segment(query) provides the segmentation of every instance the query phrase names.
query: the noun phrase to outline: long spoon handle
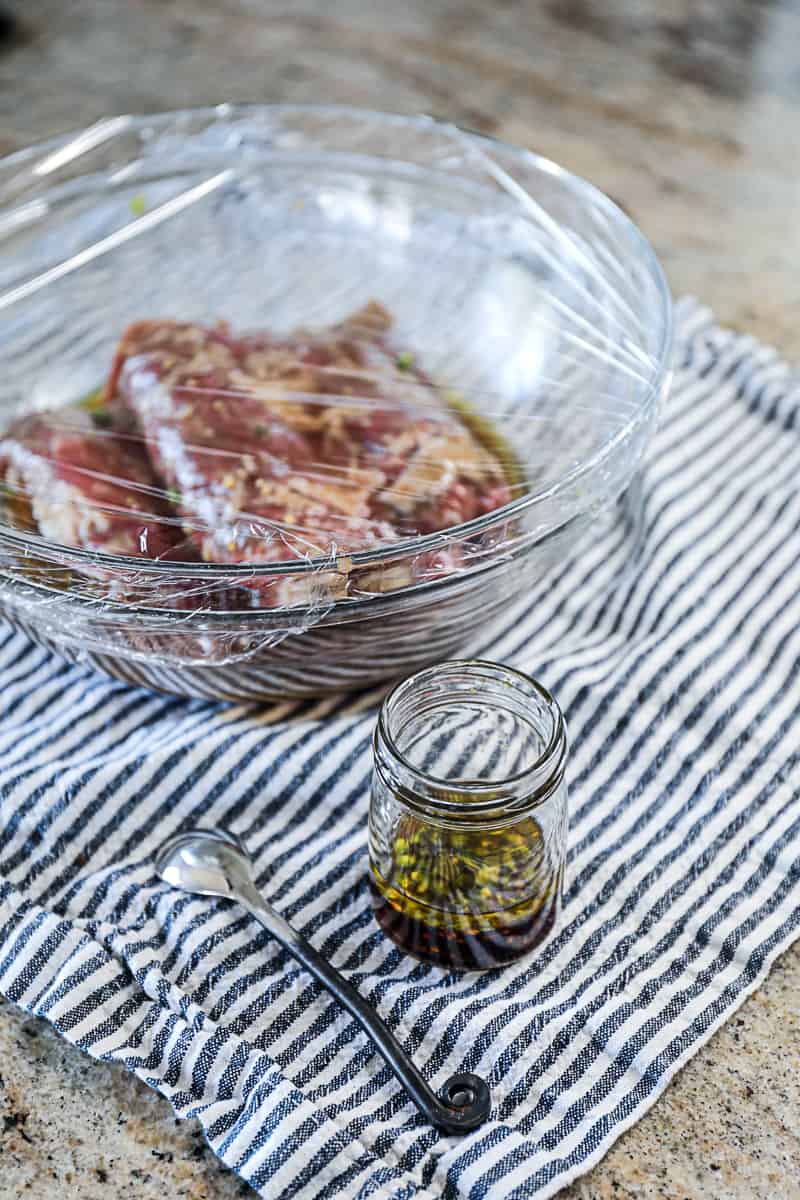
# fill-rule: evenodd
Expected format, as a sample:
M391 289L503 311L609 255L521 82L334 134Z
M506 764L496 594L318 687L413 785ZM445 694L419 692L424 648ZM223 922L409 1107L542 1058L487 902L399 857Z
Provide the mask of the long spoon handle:
M427 1120L436 1127L453 1134L466 1132L481 1125L488 1115L490 1107L490 1091L484 1080L472 1073L456 1073L446 1081L440 1097L435 1094L379 1015L341 974L253 888L241 900L245 907L284 948L297 959L316 980L331 993L359 1024Z

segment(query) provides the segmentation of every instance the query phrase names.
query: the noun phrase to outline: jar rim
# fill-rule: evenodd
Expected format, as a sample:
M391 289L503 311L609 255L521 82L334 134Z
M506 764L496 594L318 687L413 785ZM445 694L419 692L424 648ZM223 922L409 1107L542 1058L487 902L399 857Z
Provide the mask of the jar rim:
M389 766L381 753L382 743L392 760L388 784L407 805L431 815L486 816L519 814L544 802L560 784L564 774L567 749L566 726L560 707L550 692L535 678L514 667L481 659L446 660L424 669L397 683L383 700L376 725L374 743L376 768L384 774ZM453 670L469 673L485 680L488 675L502 673L519 681L541 701L552 719L550 734L544 746L532 762L500 780L449 780L429 774L414 764L400 748L390 726L389 716L392 703L406 690ZM451 799L455 790L468 798ZM424 796L412 786L416 782L424 789Z

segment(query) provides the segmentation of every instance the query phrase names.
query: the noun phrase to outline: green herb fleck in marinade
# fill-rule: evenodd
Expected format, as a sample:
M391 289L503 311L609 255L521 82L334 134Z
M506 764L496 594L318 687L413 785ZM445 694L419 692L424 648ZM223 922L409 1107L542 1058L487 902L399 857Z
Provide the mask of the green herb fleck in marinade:
M536 820L526 818L509 827L497 829L465 829L441 828L409 815L400 820L393 842L391 879L379 881L381 888L391 889L394 904L407 914L437 925L470 927L479 918L500 919L505 911L537 910L542 904L542 892L549 892L542 835Z
M92 390L78 402L76 407L85 411L91 415L93 424L100 429L110 429L113 424L113 415L106 406L106 400L105 387L101 386Z
M77 407L85 410L92 414L99 412L105 411L105 386L100 386L90 391L83 399L78 402Z
M146 210L146 203L144 195L140 194L137 194L130 199L129 206L132 213L137 218L143 216Z
M414 360L413 354L409 351L403 351L396 356L396 365L399 370L408 370L413 366Z

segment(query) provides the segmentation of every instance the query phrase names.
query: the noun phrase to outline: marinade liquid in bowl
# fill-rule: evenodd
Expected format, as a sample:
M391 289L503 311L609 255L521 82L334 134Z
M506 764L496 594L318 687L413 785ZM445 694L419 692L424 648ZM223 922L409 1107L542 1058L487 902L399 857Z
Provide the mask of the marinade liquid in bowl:
M116 119L0 161L0 464L4 494L0 532L0 612L46 645L126 680L180 693L245 700L308 695L372 684L450 656L544 578L626 488L641 459L667 379L670 304L658 262L632 223L595 189L536 156L430 121L347 110L224 106L213 110Z

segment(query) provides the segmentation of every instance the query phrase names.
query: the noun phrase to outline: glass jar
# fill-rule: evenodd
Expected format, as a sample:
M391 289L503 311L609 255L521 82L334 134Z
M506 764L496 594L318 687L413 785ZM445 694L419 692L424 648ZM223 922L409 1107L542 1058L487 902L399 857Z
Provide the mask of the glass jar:
M566 731L562 713L552 696L533 679L507 666L473 660L448 662L424 670L399 684L383 702L374 736L374 764L369 827L371 892L375 915L383 931L407 954L448 967L476 970L501 966L528 952L552 930L560 907L567 839Z

